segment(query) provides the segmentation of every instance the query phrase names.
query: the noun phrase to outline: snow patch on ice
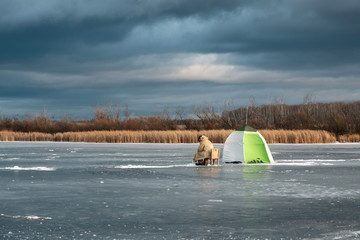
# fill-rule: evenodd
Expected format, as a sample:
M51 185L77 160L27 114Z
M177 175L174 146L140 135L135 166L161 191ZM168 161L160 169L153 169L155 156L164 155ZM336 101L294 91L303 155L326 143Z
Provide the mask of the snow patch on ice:
M49 220L53 219L51 217L35 216L36 215L22 216L18 215L14 216L3 214L1 214L1 217L7 217L16 219L21 218L31 220L39 220L37 219L44 220Z
M141 169L158 168L168 168L185 167L193 167L196 165L192 164L174 165L134 165L128 164L130 165L122 165L116 166L113 168L128 169Z
M219 203L224 201L220 199L219 199L209 199L208 202L218 202Z
M285 162L308 162L308 161L312 162L316 161L317 162L344 162L347 160L335 160L331 159L333 160L329 159L328 160L326 159L305 159L307 160L302 159L299 159L295 160L280 160L278 161Z
M356 231L344 230L342 231L330 233L325 234L321 234L327 238L325 239L359 239L360 235L360 231Z
M253 192L253 195L266 196L289 197L289 196L299 198L313 198L317 199L330 198L350 198L354 197L358 198L360 195L360 190L354 189L350 189L344 190L340 188L332 187L331 188L323 186L319 186L311 184L304 184L299 182L287 181L282 183L272 184L267 184L263 186L258 188L257 190Z
M310 159L308 160L277 160L274 164L274 165L289 166L326 166L330 166L334 165L335 162L342 162L346 160L324 160L314 159Z
M0 168L0 170L12 170L19 171L23 170L27 171L31 170L29 171L53 171L57 170L55 168L43 167L25 167L13 166L15 167L10 167Z
M277 163L273 165L284 166L317 166L322 165L326 166L324 165L331 166L335 164L327 163L322 163L310 162L307 162L303 163Z

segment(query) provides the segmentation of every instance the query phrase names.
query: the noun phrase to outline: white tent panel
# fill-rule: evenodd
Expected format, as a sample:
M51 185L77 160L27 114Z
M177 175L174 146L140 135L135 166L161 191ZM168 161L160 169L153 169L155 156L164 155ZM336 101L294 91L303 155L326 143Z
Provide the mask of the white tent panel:
M227 162L244 162L244 154L243 143L244 133L243 131L239 132L237 131L233 131L226 140L224 146L222 162L226 163Z

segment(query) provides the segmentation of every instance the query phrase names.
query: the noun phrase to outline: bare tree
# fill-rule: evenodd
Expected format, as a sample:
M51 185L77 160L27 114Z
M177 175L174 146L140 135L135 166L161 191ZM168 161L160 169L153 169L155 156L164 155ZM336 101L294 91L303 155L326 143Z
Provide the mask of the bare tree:
M121 121L121 115L120 117L121 109L118 104L117 106L116 104L115 108L112 104L108 104L107 109L108 120L115 121Z
M160 112L158 116L159 118L160 119L164 121L168 121L171 120L171 114L169 109L166 105L163 110Z
M316 97L317 99L316 95L312 94L308 94L310 93L306 94L303 98L303 104L310 104L315 103Z
M125 117L125 121L129 120L132 116L133 114L133 112L129 111L128 105L126 105L125 108L124 113Z
M176 120L183 121L184 119L184 114L185 112L184 107L180 106L179 105L176 109L175 114L176 115L175 118Z
M101 108L99 104L94 108L95 114L95 119L98 120L104 119L108 119L108 114Z

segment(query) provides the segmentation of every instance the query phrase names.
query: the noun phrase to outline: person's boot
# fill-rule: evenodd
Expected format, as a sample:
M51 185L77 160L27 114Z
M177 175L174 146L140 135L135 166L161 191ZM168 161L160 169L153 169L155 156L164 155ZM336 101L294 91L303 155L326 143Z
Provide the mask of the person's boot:
M196 163L196 165L204 165L204 160L198 160Z

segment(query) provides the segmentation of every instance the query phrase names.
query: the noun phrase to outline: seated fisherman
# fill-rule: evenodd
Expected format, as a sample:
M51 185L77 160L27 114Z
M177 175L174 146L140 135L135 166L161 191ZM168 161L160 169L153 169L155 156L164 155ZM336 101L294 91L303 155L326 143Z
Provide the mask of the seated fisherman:
M212 143L209 141L208 137L204 136L200 136L198 139L199 143L200 141L200 146L199 146L197 151L194 156L193 161L196 162L196 165L207 165L209 160L211 156L211 152L213 148L214 148Z

